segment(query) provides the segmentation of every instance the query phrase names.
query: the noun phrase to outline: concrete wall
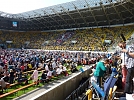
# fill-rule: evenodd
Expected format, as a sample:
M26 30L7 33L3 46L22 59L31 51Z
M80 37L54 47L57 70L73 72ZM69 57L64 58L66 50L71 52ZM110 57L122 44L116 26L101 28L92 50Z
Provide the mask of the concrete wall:
M75 74L71 77L69 79L67 78L68 79L64 81L53 88L52 88L49 90L36 96L37 97L34 97L30 100L64 100L70 93L76 89L79 85L80 80L84 77L89 77L89 75L91 72L91 70L90 69L86 69L83 73L79 72Z

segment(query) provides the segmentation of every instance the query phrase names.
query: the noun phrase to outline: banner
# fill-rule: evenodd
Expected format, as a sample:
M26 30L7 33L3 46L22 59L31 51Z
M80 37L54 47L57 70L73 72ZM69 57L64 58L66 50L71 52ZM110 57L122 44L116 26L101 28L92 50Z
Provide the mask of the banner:
M6 41L6 43L13 43L13 41Z
M72 40L71 43L75 43L74 44L78 42L76 40Z
M107 44L111 44L111 40L105 40L104 42Z

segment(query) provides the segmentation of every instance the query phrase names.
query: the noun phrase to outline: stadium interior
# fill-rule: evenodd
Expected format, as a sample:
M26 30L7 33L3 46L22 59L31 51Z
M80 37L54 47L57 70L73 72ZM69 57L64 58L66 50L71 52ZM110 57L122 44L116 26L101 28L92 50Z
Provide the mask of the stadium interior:
M76 0L74 1L56 5L35 10L22 13L15 14L11 14L0 11L0 55L1 53L0 59L8 58L8 56L3 56L3 50L13 50L11 49L18 50L45 50L52 51L57 50L62 51L61 56L63 51L72 51L82 52L86 51L91 52L106 52L106 53L115 51L116 47L121 40L122 42L122 37L119 35L123 34L127 41L127 43L131 43L134 41L132 36L134 33L134 0ZM65 100L92 100L90 99L78 99L71 97L70 98ZM94 67L95 62L90 65L88 62L88 65ZM6 97L2 95L4 94L0 94L0 98ZM114 99L104 99L107 100L116 100ZM43 100L42 98L38 100ZM99 100L104 100L103 98ZM5 94L7 95L5 91L4 95ZM79 64L83 65L83 63ZM64 54L67 55L67 53ZM6 53L9 54L11 53Z

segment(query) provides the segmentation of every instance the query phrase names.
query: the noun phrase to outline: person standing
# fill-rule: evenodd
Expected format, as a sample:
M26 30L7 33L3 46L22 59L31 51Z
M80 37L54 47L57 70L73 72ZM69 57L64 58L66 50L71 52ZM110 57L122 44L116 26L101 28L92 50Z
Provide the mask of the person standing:
M13 69L10 69L9 75L10 83L11 84L13 84L15 76L15 73Z
M118 46L123 49L121 50L124 54L126 57L125 61L125 65L127 69L126 82L124 90L124 93L121 95L124 96L127 94L125 93L132 94L133 92L133 80L132 80L134 76L134 44L133 44L126 49L126 43L125 42L122 42L118 43Z
M31 78L32 78L34 83L37 85L38 83L38 71L36 66L35 69L32 75L31 74Z
M109 63L109 59L105 59L104 61L99 61L96 66L96 68L94 74L95 77L97 81L97 83L99 86L100 88L101 86L101 79L104 75L105 71L106 73L107 68L106 68Z

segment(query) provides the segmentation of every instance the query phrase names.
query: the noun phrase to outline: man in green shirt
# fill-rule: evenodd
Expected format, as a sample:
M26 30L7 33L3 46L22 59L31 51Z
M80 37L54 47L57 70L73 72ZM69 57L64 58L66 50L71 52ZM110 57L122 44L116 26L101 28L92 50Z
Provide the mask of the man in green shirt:
M95 69L94 75L97 81L97 83L100 87L101 85L101 79L106 71L107 68L106 68L109 63L109 59L107 59L103 61L99 61L96 66L96 71Z

